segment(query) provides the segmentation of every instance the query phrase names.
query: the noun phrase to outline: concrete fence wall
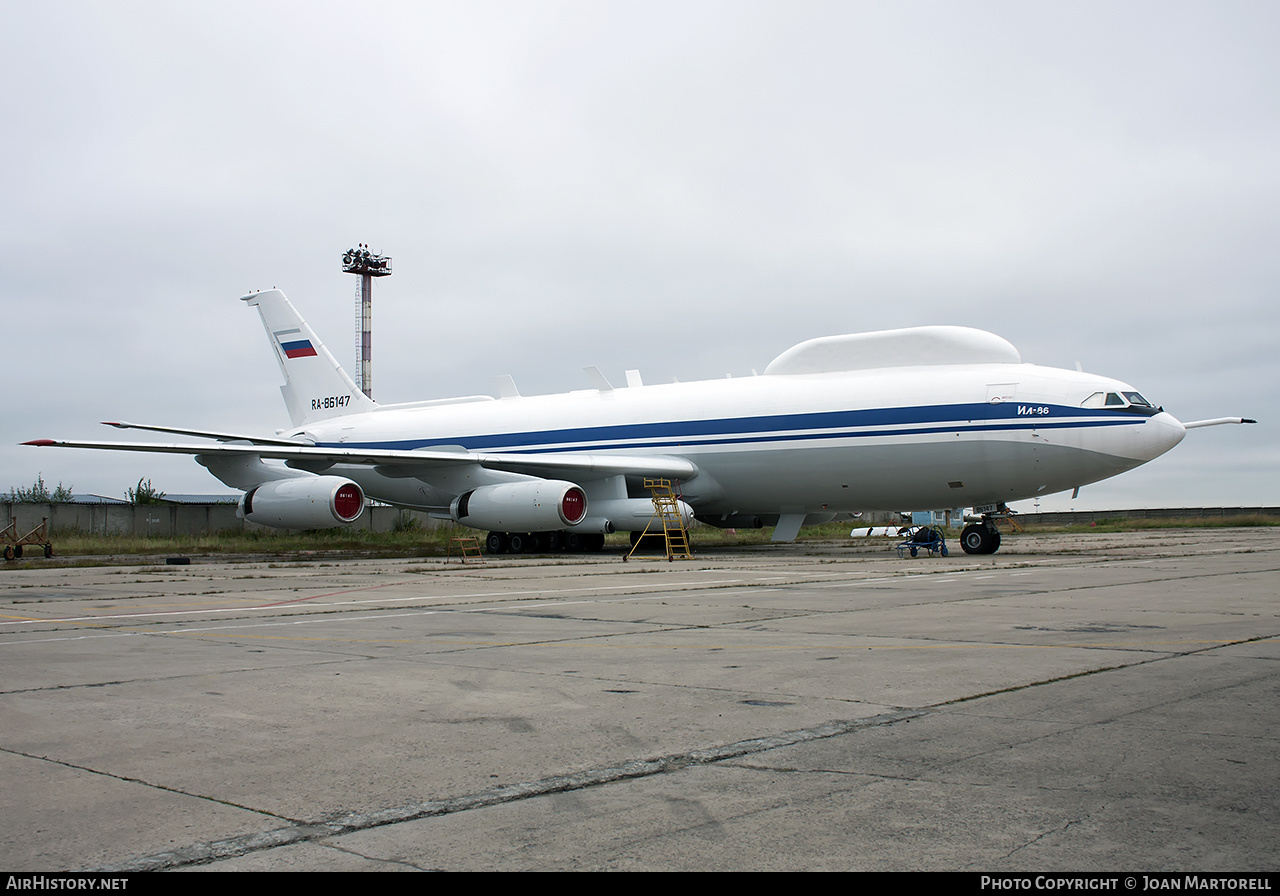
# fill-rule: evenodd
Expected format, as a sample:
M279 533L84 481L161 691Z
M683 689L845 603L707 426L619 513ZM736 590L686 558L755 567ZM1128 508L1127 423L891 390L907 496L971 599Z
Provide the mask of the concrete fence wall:
M94 503L18 503L0 502L0 529L8 525L11 519L16 519L18 535L22 536L41 524L42 518L47 519L52 532L72 530L95 534L171 537L178 536L201 536L220 532L263 531L281 531L237 519L235 504L175 504L141 505ZM383 506L368 507L352 528L381 532L392 531L401 520L416 519L424 529L453 523L434 519L422 513Z

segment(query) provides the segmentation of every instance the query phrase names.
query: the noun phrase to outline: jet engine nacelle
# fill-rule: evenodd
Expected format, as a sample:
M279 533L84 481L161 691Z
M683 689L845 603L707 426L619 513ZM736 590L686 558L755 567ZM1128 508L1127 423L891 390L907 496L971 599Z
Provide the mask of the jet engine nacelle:
M285 479L268 482L250 489L241 497L237 509L237 517L251 522L280 528L303 529L330 528L351 523L360 517L365 503L364 493L356 483L339 476L316 476Z
M558 530L576 526L587 514L587 499L582 489L573 483L557 480L532 480L479 487L460 496L452 502L450 509L452 519L464 525L476 528L510 532L532 532Z
M609 534L618 531L643 531L653 520L656 512L654 502L649 498L623 498L600 500L593 502L590 515L583 523L581 528L587 531ZM688 526L694 521L694 510L683 501L677 501L684 525Z

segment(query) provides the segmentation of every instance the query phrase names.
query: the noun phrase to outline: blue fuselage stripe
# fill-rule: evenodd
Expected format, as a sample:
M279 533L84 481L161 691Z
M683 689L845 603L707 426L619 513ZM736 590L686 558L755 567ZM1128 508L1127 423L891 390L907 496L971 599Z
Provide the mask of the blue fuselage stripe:
M469 450L499 450L523 453L613 450L633 448L672 449L700 446L850 438L877 438L951 432L1024 431L1034 429L1075 429L1142 424L1146 417L1124 412L1040 404L973 404L842 411L597 426L470 436L452 436L367 442L320 443L320 447L408 450L443 444L460 445Z

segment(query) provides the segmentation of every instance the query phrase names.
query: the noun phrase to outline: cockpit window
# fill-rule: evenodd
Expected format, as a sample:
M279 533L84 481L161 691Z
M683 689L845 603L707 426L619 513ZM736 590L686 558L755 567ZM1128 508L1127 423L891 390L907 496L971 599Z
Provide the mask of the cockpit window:
M1131 391L1127 391L1119 393L1098 391L1091 394L1080 403L1082 408L1101 408L1135 414L1148 417L1156 415L1161 409L1154 406L1139 393Z
M1136 413L1140 416L1147 417L1156 416L1162 409L1147 401L1140 392L1095 392L1081 402L1079 407L1105 407L1109 411L1123 411L1127 413Z

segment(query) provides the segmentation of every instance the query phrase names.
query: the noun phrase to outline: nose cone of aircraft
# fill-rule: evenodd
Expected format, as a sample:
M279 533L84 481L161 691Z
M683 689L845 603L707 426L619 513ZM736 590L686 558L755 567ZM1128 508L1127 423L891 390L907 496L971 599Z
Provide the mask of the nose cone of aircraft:
M1144 461L1149 461L1165 453L1177 445L1184 437L1186 430L1182 423L1170 414L1163 411L1147 419L1140 429L1139 440L1140 455Z

